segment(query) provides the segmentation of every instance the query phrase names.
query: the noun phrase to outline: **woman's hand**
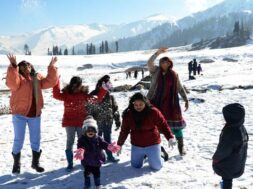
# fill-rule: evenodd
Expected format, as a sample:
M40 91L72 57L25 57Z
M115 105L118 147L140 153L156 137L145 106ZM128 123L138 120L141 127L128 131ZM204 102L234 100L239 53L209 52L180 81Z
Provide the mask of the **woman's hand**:
M8 54L7 57L9 59L10 63L12 66L12 67L16 68L17 67L16 56L15 56L12 54Z
M58 60L57 57L52 57L51 61L50 62L49 66L55 66L55 64L57 61Z
M159 55L168 51L168 48L162 47L163 48L159 48L156 53L158 55Z

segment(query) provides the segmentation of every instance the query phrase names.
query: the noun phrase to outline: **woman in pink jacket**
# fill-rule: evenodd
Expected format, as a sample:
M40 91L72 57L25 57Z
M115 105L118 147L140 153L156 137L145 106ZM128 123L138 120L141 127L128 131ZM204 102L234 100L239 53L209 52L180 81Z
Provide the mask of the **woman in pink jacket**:
M6 85L10 88L11 92L10 105L12 113L12 120L14 128L14 141L12 150L12 154L14 159L14 163L12 173L20 173L20 158L25 136L26 125L28 125L29 130L31 147L32 151L32 168L38 172L42 172L45 170L39 165L39 161L42 150L40 148L40 143L41 133L40 129L41 125L41 110L43 107L43 102L42 89L47 89L53 87L56 83L58 78L57 69L55 65L57 58L53 57L48 67L48 75L45 77L35 71L33 65L26 61L22 61L17 64L16 57L12 55L7 55L10 62L7 72Z

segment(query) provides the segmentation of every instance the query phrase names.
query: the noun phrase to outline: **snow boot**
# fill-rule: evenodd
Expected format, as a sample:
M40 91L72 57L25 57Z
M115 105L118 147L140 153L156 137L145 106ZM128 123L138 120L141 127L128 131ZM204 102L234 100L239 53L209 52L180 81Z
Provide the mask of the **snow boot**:
M42 151L41 149L40 152L32 151L32 166L30 166L38 172L44 172L44 168L42 167L40 167L39 161Z
M73 170L73 154L72 150L66 149L68 150L65 150L66 157L68 164L67 168L66 169L67 172L69 172Z
M19 152L18 154L14 154L12 151L12 154L14 161L12 172L13 174L17 174L15 173L19 174L20 172L20 161L21 153Z
M162 145L161 148L161 152L164 153L160 156L165 160L163 161L168 161L169 157L168 153L166 151Z
M107 152L107 162L110 162L115 163L119 162L119 159L114 157L112 154L112 152Z
M183 137L176 137L178 145L178 149L181 156L187 155L186 154L184 147Z

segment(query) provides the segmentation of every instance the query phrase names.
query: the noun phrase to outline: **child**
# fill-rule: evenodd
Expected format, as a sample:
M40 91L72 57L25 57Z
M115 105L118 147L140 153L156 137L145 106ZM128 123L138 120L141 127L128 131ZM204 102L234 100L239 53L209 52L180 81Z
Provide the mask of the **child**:
M105 141L99 136L97 134L97 124L95 120L94 120L92 116L87 116L87 117L83 124L82 136L78 139L78 143L77 146L78 150L76 152L75 158L78 159L82 160L81 162L84 168L84 178L85 184L84 188L91 188L90 174L93 174L95 185L97 189L101 189L100 174L100 170L101 164L105 162L105 155L103 151L104 150L109 150L113 152L114 153L118 151L120 147L115 144L116 143L109 144Z
M223 182L221 182L221 189L232 189L232 182L233 178L237 178L241 176L244 172L245 164L247 156L248 140L248 135L246 130L243 124L244 124L245 111L243 106L237 103L233 103L235 104L230 104L224 107L222 111L224 118L226 122L225 126L222 130L216 152L213 156L213 168L216 174L222 177Z
M69 173L73 168L73 151L72 151L75 138L75 134L77 133L78 139L82 134L82 128L83 122L86 116L87 116L87 112L85 107L86 103L90 102L92 103L97 102L102 100L106 94L108 90L104 85L99 88L97 95L98 98L96 100L95 96L89 95L87 90L82 84L82 80L79 76L75 76L71 78L70 82L67 86L63 88L62 93L60 90L60 82L58 81L57 85L53 89L53 97L58 100L64 101L64 113L62 122L62 126L66 129L67 138L65 154L67 159L68 165L66 169Z

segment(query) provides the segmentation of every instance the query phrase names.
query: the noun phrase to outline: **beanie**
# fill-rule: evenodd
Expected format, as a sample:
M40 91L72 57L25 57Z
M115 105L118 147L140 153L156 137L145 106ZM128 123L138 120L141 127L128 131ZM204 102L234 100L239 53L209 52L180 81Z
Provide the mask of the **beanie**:
M84 134L86 132L88 128L93 128L97 133L97 124L96 120L94 120L93 116L89 116L91 115L87 116L83 123L83 127L82 130Z

